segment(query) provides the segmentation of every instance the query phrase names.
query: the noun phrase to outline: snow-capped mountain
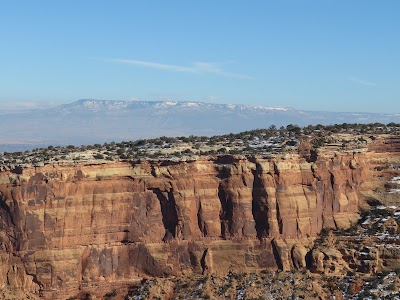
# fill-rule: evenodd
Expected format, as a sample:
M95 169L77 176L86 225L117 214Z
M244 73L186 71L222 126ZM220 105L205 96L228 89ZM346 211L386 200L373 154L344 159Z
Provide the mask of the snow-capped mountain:
M273 124L279 127L294 124L301 126L312 124L359 123L368 123L375 122L386 123L393 122L400 123L400 114L347 113L304 111L286 107L277 107L231 104L217 104L193 101L129 101L84 99L50 109L7 112L0 112L0 125L3 129L0 135L0 146L6 144L21 144L21 149L29 148L29 145L40 145L73 144L77 145L146 138L150 138L162 136L205 135L215 135L268 127ZM19 149L17 145L12 149Z
M119 111L145 109L149 109L170 110L170 109L183 111L187 110L204 111L217 110L240 111L286 111L293 110L292 108L284 107L278 107L258 106L234 104L217 104L194 101L136 101L132 100L128 101L114 100L103 100L83 99L72 103L59 106L53 109L55 111L69 112L86 111L96 112Z

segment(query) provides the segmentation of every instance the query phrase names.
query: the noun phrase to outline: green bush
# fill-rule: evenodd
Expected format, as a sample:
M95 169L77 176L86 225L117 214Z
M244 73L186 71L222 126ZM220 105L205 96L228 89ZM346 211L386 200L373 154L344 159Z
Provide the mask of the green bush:
M93 155L93 158L98 159L103 159L104 157L105 156L100 153L97 153Z

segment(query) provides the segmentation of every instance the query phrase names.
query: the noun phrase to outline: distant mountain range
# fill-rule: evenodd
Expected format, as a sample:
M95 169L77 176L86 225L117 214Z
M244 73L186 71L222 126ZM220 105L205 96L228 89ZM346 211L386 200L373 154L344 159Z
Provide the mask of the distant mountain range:
M231 104L216 104L200 102L170 101L134 101L94 100L84 99L49 109L44 109L13 111L0 111L0 125L2 129L0 135L0 151L17 151L50 145L89 144L164 136L204 135L208 136L268 127L273 124L279 127L294 124L301 126L313 124L364 123L376 122L385 123L393 122L400 123L400 114L324 112L297 110L285 107L273 107Z

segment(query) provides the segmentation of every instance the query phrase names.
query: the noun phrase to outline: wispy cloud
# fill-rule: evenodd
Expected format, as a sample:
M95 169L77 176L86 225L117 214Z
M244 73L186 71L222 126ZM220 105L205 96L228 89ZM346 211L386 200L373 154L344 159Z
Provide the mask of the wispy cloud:
M196 74L211 74L219 76L241 79L254 79L253 77L246 75L225 71L219 64L207 62L195 62L188 66L175 65L171 64L167 64L149 61L138 60L126 59L102 59L100 60L111 62L144 67L149 68L171 72L189 73Z
M376 86L377 84L373 82L368 81L354 77L349 77L348 80L354 83L366 86Z

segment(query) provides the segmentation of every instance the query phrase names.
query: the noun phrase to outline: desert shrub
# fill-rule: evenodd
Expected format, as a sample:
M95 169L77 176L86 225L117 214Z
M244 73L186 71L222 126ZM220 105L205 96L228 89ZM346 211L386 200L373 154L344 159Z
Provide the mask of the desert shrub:
M104 157L105 156L100 153L97 153L93 155L93 158L98 159L103 159Z

